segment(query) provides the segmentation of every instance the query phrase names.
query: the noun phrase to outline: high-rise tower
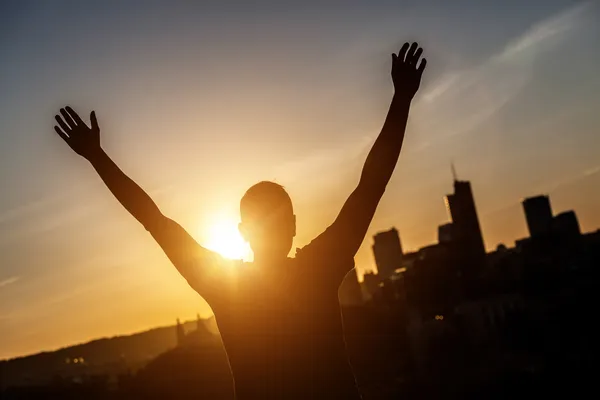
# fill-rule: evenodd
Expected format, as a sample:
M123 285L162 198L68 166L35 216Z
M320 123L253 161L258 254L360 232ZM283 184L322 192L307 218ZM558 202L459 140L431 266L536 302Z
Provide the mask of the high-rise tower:
M537 196L524 199L522 203L530 235L533 238L540 237L551 233L553 217L549 197L544 195Z
M373 252L377 267L378 273L381 279L385 279L393 275L395 270L401 267L403 254L400 240L398 232L395 228L390 229L390 230L378 233L374 237L374 243L372 247Z

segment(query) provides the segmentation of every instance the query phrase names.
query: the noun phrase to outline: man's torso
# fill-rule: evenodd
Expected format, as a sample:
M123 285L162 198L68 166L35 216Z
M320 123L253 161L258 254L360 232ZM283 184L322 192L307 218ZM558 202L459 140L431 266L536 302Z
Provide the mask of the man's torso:
M281 267L276 276L268 275L259 269L248 264L234 266L240 270L226 302L213 308L230 363L236 385L236 394L239 399L248 398L336 398L353 399L358 397L353 375L347 360L336 285L315 277L311 266L297 259L288 259L287 265Z

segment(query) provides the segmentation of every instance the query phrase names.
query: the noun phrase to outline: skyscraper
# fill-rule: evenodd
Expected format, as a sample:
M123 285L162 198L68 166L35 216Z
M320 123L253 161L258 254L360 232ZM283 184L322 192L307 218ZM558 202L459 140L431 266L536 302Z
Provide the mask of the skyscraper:
M457 273L462 277L465 293L473 293L475 279L485 262L485 248L471 188L470 182L466 181L460 181L455 178L454 183L454 193L446 196L446 204L452 220L451 237L451 246L454 260L457 269Z
M441 243L450 243L452 242L453 234L452 235L453 228L453 224L451 223L447 223L438 227L438 242Z
M341 305L345 306L350 305L357 305L362 304L363 300L363 295L361 287L356 273L350 272L344 278L339 288L338 293L338 297Z
M529 231L532 238L543 236L549 234L552 228L553 219L549 196L541 195L524 199L522 203Z
M561 238L576 238L580 236L581 232L577 217L574 211L568 211L560 213L553 218L553 224L552 228L553 234Z
M472 254L485 254L485 248L470 182L454 180L454 194L450 194L446 196L446 203L453 223L452 232L453 240L465 246Z
M383 279L385 279L393 275L395 270L401 267L403 254L400 240L398 232L395 228L390 229L390 230L378 233L374 237L374 243L372 248L379 276Z
M380 275L375 273L371 271L363 274L363 280L361 284L362 294L363 292L363 298L370 299L374 297L379 293L380 285L382 281Z

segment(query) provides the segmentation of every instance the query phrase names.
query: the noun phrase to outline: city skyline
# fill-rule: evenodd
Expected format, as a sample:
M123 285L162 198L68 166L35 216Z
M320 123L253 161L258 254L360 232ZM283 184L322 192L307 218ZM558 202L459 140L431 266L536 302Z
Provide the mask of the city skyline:
M529 226L530 231L527 236L515 238L511 246L504 243L498 243L492 248L488 247L486 254L496 251L498 247L504 246L507 248L517 247L520 242L527 239L534 238L548 234L552 228L551 223L559 218L565 217L574 218L580 232L583 235L590 233L594 233L600 230L600 226L587 231L581 230L576 210L564 210L558 213L553 213L550 196L546 194L533 194L522 198L521 203L523 207L523 219ZM448 234L448 228L453 228L454 221L450 221L438 226L438 240L432 243L427 243L421 248L408 251L402 251L402 236L395 226L376 232L371 238L373 254L374 259L377 265L377 258L376 251L381 252L381 260L386 266L383 271L387 272L391 271L388 266L390 262L387 257L397 257L401 258L410 253L415 253L434 244L441 244L445 242L452 242L453 238L441 239ZM452 175L455 183L471 185L469 180L458 179L453 167ZM540 214L538 210L542 201L542 219L546 218L545 213L548 213L550 221L542 221L543 228L539 228L540 222ZM480 235L481 239L485 242L485 237L476 225L475 235ZM399 257L396 248L395 240L390 240L392 237L398 237ZM450 215L450 207L447 194L444 198ZM376 247L378 236L385 239L379 243L379 248ZM394 249L389 249L383 248L387 245L391 245ZM476 207L476 199L474 195L472 198ZM468 188L468 195L472 196L472 192ZM389 274L384 274L383 279L387 278ZM475 247L479 246L476 239ZM478 219L477 213L474 218Z
M367 239L373 244L372 248L374 261L377 267L377 260L375 254L376 237L380 236L384 238L379 250L382 251L384 246L390 244L395 245L394 240L390 241L390 234L394 234L398 235L399 241L400 257L407 255L413 255L435 244L439 244L444 243L438 240L434 243L428 243L419 249L411 250L410 252L402 251L402 242L398 230L394 227L389 228L391 229L378 231ZM361 282L360 285L367 293L384 280L389 278L393 272L389 275L382 276L379 270L372 270L365 273L370 279L376 279L369 282ZM538 194L522 198L523 212L523 219L527 220L528 216L525 207L527 200L543 198L548 202L551 210L551 200L548 195ZM196 313L196 317L188 320L184 320L184 323L194 322L199 325L201 321L210 321L214 323L212 316L201 318L199 313ZM61 349L42 349L38 352L22 354L12 357L0 358L0 360L17 358L36 354L47 351L56 351ZM177 328L177 338L182 334L180 318L176 317L176 323L172 326ZM518 241L536 237L530 233L528 237L515 238L514 248L518 245ZM576 210L567 210L557 214L550 215L554 218L560 215L571 213L576 214ZM393 251L387 254L382 254L382 260L389 256L394 257L399 255ZM87 341L68 344L66 348L88 343ZM581 235L600 231L600 225L595 229L587 232L581 231ZM460 180L453 173L454 182L471 183L470 181ZM213 334L217 334L216 327L212 325L209 329ZM115 337L125 334L121 332L114 332L110 337ZM126 335L134 335L143 331L127 332ZM101 339L97 337L89 340L92 341ZM405 270L406 268L403 264L401 267ZM497 246L504 245L500 242ZM149 329L153 329L157 327L149 327ZM451 221L450 223L444 225L452 225ZM368 298L363 297L363 301ZM496 251L494 248L491 252Z
M436 240L438 226L449 220L442 199L453 188L449 166L454 161L459 178L471 180L487 251L528 235L520 199L539 193L551 194L554 213L575 209L583 232L600 227L599 105L596 98L600 86L599 69L600 9L596 1L538 0L524 10L520 2L428 0L412 4L384 1L331 3L309 1L295 5L267 0L254 8L240 2L234 5L145 2L64 3L10 2L0 5L0 48L8 61L0 66L0 179L4 188L0 206L0 358L29 353L121 332L134 332L200 313L207 318L212 312L179 275L142 227L128 218L87 165L64 149L52 130L55 110L68 103L85 116L96 109L106 150L125 171L151 194L163 211L190 231L201 244L212 243L215 224L235 233L240 199L246 189L260 180L276 180L290 192L298 218L295 248L305 245L327 227L354 186L367 151L379 131L391 97L390 54L405 40L418 40L431 60L413 104L401 158L356 259L359 274L374 268L370 237L393 226L400 230L403 250L410 253Z

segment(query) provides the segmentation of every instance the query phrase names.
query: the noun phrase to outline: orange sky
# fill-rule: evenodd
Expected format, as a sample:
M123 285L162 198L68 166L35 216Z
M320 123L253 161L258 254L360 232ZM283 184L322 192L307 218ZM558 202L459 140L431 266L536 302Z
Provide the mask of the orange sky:
M325 9L267 12L198 10L194 4L175 8L154 5L140 10L111 6L35 7L13 10L0 38L0 49L10 61L0 67L0 175L3 185L0 214L0 359L53 348L104 336L132 332L200 315L209 316L210 310L177 273L146 231L113 199L91 167L75 155L53 134L53 114L67 102L84 116L96 109L105 149L124 170L152 195L165 214L183 224L202 244L208 245L217 220L236 225L239 199L248 187L261 180L273 180L285 186L294 201L298 227L297 247L306 244L329 225L358 181L363 161L384 120L392 93L389 56L404 40L420 39L429 62L421 90L414 101L401 159L356 260L359 271L372 269L371 238L375 232L397 226L406 252L437 241L437 226L448 220L442 197L452 190L451 162L455 163L459 178L471 180L487 249L528 235L520 203L521 198L542 193L550 194L554 213L575 208L584 232L600 228L600 176L598 128L600 78L597 73L600 61L597 50L599 6L593 2L577 4L554 0L527 11L475 1L462 16L440 3L433 7L427 2L402 13L391 5L378 3L369 8Z

